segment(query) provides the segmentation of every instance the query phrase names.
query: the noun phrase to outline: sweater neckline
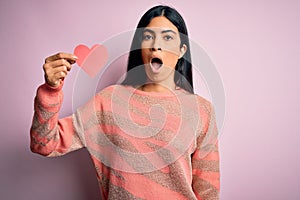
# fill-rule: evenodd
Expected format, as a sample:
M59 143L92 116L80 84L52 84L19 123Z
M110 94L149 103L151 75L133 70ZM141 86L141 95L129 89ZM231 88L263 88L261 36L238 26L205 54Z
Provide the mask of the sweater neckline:
M180 94L187 93L181 88L179 88L179 87L174 90L170 92L147 92L136 88L132 86L122 85L124 87L128 89L132 93L143 96L162 98L167 97L175 97Z

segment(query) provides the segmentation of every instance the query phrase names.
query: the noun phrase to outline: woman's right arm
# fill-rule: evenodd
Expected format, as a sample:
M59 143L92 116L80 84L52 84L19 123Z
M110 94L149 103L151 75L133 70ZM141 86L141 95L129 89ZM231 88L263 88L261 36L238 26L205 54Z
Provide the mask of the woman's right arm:
M59 53L47 58L43 67L45 74L45 83L38 88L34 104L34 115L30 132L31 140L30 147L33 152L46 156L58 156L83 147L84 143L83 131L81 131L82 124L79 117L76 113L71 116L62 119L58 119L60 109L63 99L63 95L62 88L64 79L77 59L75 55L64 53Z

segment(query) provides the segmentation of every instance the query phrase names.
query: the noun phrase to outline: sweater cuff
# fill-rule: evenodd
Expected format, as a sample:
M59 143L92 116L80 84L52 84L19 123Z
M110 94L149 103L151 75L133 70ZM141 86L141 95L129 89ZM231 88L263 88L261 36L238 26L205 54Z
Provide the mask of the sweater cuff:
M54 109L54 107L57 107L58 110L63 100L63 91L62 93L63 81L58 87L54 87L49 85L50 84L45 83L42 85L37 89L36 102L40 104L42 107L50 109Z
M51 96L58 96L56 95L62 91L62 86L63 88L64 81L62 81L60 85L56 87L54 87L52 86L47 83L45 83L39 87L39 90L43 90L41 91L45 92Z

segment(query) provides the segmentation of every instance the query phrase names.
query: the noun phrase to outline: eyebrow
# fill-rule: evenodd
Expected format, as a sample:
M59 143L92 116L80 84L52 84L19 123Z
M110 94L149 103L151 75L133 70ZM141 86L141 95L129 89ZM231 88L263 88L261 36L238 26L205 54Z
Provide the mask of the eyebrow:
M172 30L165 30L160 33L162 33L173 32L171 33L176 34L176 32Z
M160 32L162 33L166 33L171 32L176 35L176 32L172 30L164 30ZM144 28L143 34L145 32L149 32L153 34L156 33L152 30L147 28L145 30Z

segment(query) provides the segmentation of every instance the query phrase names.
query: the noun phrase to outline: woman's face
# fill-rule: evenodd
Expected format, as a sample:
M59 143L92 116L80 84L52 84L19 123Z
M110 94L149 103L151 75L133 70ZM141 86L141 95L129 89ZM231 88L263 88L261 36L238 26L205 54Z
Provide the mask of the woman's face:
M176 26L165 17L164 16L160 16L152 19L148 26L144 28L143 35L143 39L141 44L141 48L142 58L147 76L149 80L156 83L168 80L174 80L174 73L177 62L184 54L186 50L186 45L180 46L181 42L180 39L180 35Z

